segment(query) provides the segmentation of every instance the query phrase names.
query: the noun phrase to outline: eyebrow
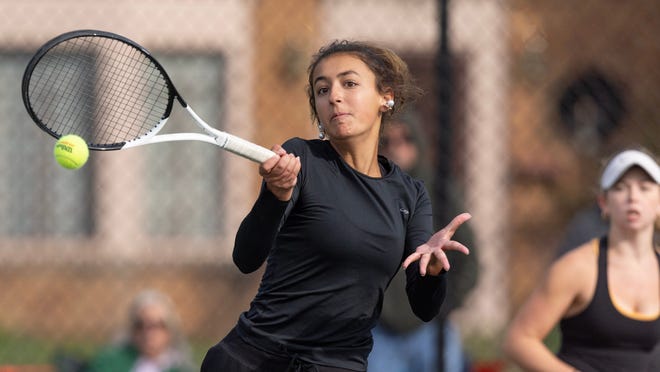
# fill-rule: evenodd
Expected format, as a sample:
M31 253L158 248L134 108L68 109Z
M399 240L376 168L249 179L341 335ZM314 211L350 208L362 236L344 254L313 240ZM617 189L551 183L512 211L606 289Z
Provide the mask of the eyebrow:
M348 75L354 74L359 76L360 74L353 70L348 70L337 74L337 77L344 77ZM315 86L317 82L323 80L327 80L329 79L324 76L320 76L315 79L314 79L313 83Z

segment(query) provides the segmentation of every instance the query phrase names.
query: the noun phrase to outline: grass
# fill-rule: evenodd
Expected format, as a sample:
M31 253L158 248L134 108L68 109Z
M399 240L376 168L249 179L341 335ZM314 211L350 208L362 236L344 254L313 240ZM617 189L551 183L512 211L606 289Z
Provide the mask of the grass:
M49 362L55 350L55 345L49 342L29 337L19 335L0 330L0 365L15 364L45 364Z
M43 338L32 337L10 332L0 329L0 366L7 365L50 365L55 364L57 357L65 357L80 361L88 360L104 345L85 342L80 340L74 341L50 340ZM205 340L203 341L191 341L191 350L193 361L199 366L208 348L219 340L211 341Z
M514 366L507 362L501 348L501 341L504 334L499 334L493 337L478 337L480 336L471 337L465 340L465 347L473 363L484 366L494 364L492 368L483 367L482 370L505 371L519 371ZM544 342L551 351L556 353L559 349L560 345L560 332L558 327L555 327L548 335L545 339Z
M51 340L26 336L1 330L0 328L0 365L52 364L58 354L81 360L89 359L102 345L88 343L81 341L71 341ZM500 335L492 338L474 337L467 339L465 346L473 361L478 362L500 361L504 360L500 347ZM200 365L206 352L210 346L214 345L219 340L191 340L191 347L193 362ZM559 331L556 327L548 336L545 341L546 345L554 352L558 351L560 339Z

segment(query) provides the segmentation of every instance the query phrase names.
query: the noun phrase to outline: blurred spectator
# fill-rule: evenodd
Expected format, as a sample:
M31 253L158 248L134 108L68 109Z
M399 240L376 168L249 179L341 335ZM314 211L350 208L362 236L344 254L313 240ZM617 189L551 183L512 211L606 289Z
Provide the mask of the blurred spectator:
M660 341L660 298L659 294L660 252L654 241L660 210L660 167L654 157L641 150L626 150L617 154L608 162L601 175L598 202L603 218L609 220L609 228L604 235L570 250L553 263L544 278L515 316L509 328L504 344L505 351L513 361L525 370L579 371L647 371L656 370L653 351ZM561 332L561 347L557 355L553 354L543 342L548 332L558 324Z
M401 269L392 280L385 294L381 315L379 323L373 330L374 345L368 361L370 372L459 372L469 370L467 357L463 350L461 337L456 326L447 318L451 310L459 306L463 298L476 282L476 252L472 248L469 256L451 258L452 266L448 282L447 299L436 319L425 324L413 314L409 306L405 289L406 281L405 271ZM415 121L410 118L390 121L383 129L380 154L386 157L412 176L425 181L427 189L433 189L429 184L432 176L430 168L423 159L424 146L423 137L416 132ZM456 239L471 247L474 247L468 226L456 232ZM457 210L459 206L454 206L450 214ZM433 206L440 209L447 206ZM467 288L458 288L467 285ZM469 236L458 236L462 234Z
M180 330L180 321L170 298L162 293L152 290L148 290L136 295L128 311L128 321L127 328L118 336L118 341L104 348L90 363L89 372L182 372L193 371L188 346Z

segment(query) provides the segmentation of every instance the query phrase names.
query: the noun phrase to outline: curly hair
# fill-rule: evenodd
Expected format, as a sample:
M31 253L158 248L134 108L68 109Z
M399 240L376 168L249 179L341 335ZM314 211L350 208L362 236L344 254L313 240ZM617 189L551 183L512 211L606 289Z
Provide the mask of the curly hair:
M381 94L390 88L395 98L395 104L392 109L384 113L383 118L384 123L394 115L403 111L406 106L419 98L424 93L415 83L407 65L396 53L389 49L376 46L370 43L361 41L335 40L319 49L313 56L307 70L308 74L308 81L307 92L313 123L318 123L319 119L316 109L313 85L313 75L316 68L321 61L330 56L339 53L352 55L360 59L375 75L377 89Z

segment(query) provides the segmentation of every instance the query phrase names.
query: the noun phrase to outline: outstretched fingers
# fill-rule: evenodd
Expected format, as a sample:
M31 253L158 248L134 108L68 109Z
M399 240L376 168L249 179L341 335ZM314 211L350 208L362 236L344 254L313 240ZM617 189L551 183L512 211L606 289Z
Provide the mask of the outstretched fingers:
M419 246L416 251L407 257L403 263L403 268L406 269L411 264L416 261L419 261L419 265L420 275L424 276L427 274L428 268L435 268L433 274L436 275L442 270L448 271L450 268L450 263L445 253L441 249L435 250L429 249L427 245Z
M467 247L460 243L451 239L458 228L464 223L472 217L469 213L462 213L454 218L446 227L437 232L425 243L421 245L403 261L403 266L405 270L412 262L419 261L419 269L422 276L427 274L436 275L443 271L448 271L450 268L450 263L444 251L450 250L457 251L467 255L470 251Z
M442 249L446 251L447 250L457 251L462 253L466 255L470 254L469 248L468 248L460 242L452 240L446 241Z
M451 222L444 228L441 231L445 230L446 234L448 234L447 239L451 238L460 226L467 221L472 218L471 214L466 212L460 214L453 218Z

